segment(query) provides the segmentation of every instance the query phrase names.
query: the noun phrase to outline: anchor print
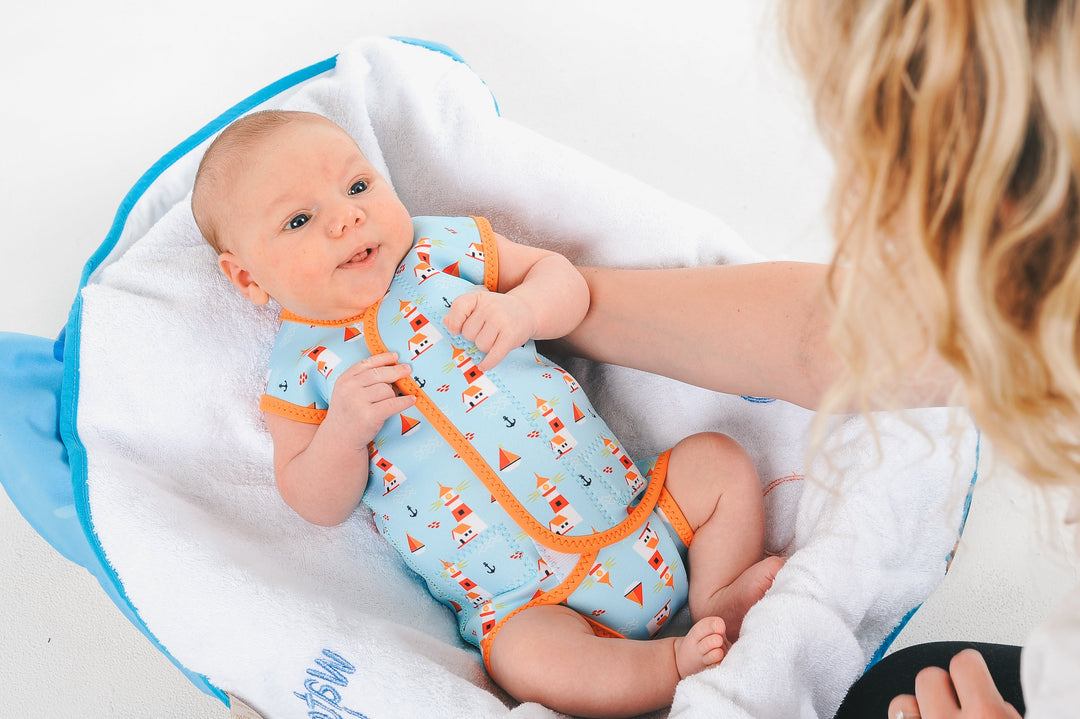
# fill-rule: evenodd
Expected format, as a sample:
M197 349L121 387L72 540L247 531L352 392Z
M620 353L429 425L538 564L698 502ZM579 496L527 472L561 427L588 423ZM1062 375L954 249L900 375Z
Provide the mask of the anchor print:
M484 561L483 565L488 573L490 574L494 574L496 570L495 571L495 567Z
M501 417L506 423L507 428L513 428L516 424L516 418L512 419L506 416Z

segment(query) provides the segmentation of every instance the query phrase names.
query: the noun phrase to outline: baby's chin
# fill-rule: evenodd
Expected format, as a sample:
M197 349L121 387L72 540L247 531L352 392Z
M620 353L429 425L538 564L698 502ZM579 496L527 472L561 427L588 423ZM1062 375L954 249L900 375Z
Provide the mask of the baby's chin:
M282 304L282 312L302 320L322 323L335 323L357 319L366 312L369 306L363 306L317 307L308 305L298 304L291 307Z

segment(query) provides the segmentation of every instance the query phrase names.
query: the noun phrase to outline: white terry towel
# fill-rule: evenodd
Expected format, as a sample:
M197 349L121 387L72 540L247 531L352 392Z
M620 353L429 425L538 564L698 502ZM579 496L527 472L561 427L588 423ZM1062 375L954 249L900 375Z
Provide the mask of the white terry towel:
M79 333L77 430L85 451L88 498L94 531L133 604L162 645L178 660L272 719L310 717L454 717L551 716L542 706L517 706L487 678L477 652L459 640L451 613L433 600L376 533L364 510L338 528L319 528L301 520L278 497L271 470L271 443L256 404L278 318L275 308L253 308L222 276L189 215L188 194L203 144L177 158L139 197L120 236L83 289ZM952 419L942 410L911 413L916 425L882 417L876 438L861 419L848 418L833 436L829 458L808 469L804 463L811 413L784 403L719 395L634 371L574 361L569 366L634 456L647 456L702 428L728 432L749 449L761 474L768 512L768 548L791 556L768 595L748 614L741 638L721 665L681 683L671 713L678 716L828 717L883 640L926 597L944 573L975 466L975 431L960 421L958 438L946 435ZM324 113L352 133L374 164L390 179L413 215L486 215L500 234L558 251L583 264L647 266L745 262L758 258L724 223L499 117L488 90L465 65L435 51L391 40L361 40L340 55L333 69L270 97L264 104Z

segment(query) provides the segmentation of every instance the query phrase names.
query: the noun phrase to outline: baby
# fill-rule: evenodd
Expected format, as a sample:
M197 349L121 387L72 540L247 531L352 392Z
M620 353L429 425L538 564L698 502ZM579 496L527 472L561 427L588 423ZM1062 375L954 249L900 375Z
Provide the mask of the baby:
M532 340L561 337L579 324L589 306L588 288L582 277L562 255L509 241L480 218L413 217L343 129L317 114L270 111L238 119L209 147L200 166L191 203L195 218L229 280L254 304L279 303L283 312L261 407L273 440L275 478L284 501L311 523L331 525L345 521L363 500L380 530L440 601L456 612L462 637L480 648L491 677L515 698L583 716L630 716L670 705L678 680L722 661L748 609L769 588L782 560L763 558L763 506L756 470L741 447L723 434L694 434L649 463L632 462L569 374L535 352ZM685 637L651 638L687 600L694 623Z

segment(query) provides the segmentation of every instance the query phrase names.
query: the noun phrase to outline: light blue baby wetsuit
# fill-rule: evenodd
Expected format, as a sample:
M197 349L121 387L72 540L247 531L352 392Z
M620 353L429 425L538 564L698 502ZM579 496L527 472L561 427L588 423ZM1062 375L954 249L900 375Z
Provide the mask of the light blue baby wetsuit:
M475 364L482 353L463 337L451 335L442 322L455 296L468 292L498 289L498 254L493 232L484 218L414 217L414 242L383 299L362 315L335 322L311 321L285 312L272 354L262 409L302 422L319 423L324 418L336 379L350 364L386 350L397 352L400 361L411 365L413 376L398 383L399 390L417 396L417 405L388 421L371 444L369 481L363 497L381 533L398 549L407 564L425 580L434 596L457 612L461 636L481 648L487 663L493 638L505 619L528 606L564 603L591 621L597 634L649 639L687 599L686 550L693 532L663 485L667 453L639 468L626 454L571 375L537 353L531 341L511 352L496 368L484 373Z

